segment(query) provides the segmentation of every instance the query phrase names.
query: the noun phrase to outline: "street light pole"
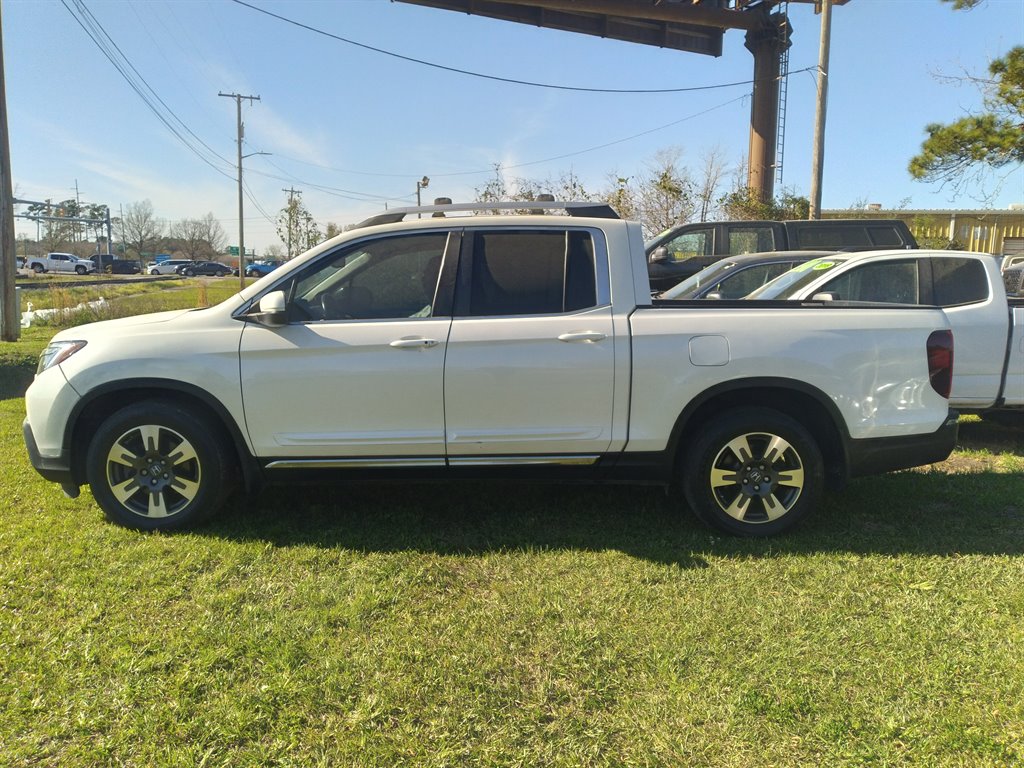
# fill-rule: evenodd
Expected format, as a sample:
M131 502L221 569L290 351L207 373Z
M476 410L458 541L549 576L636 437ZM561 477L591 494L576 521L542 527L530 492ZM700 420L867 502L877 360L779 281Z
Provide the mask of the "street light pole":
M242 168L244 127L241 116L241 99L248 99L251 103L255 100L260 100L260 96L245 96L235 93L227 94L218 92L219 96L232 98L236 99L237 152L238 215L239 239L239 268L240 288L245 288L245 256L244 233L243 196L243 172Z
M421 206L421 190L428 187L429 183L429 177L423 175L423 178L416 182L417 208ZM418 214L418 218L422 218L421 214Z

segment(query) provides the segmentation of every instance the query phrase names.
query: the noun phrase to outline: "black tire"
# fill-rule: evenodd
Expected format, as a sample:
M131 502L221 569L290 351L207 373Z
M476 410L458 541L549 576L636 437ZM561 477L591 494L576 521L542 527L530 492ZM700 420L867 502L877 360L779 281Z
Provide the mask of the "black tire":
M154 268L149 271L150 276L151 275L158 275L160 274L159 270L158 270Z
M80 275L84 275L87 273L87 269L85 267L81 266L76 266L75 269L76 274Z
M681 469L684 492L691 509L701 521L723 532L738 536L763 537L779 534L791 528L819 503L824 485L824 468L820 449L811 434L798 422L785 414L766 408L751 408L726 411L708 423L685 455Z
M34 273L41 274L45 272L45 268L40 264L36 263L31 266Z
M234 486L235 468L226 446L208 422L175 404L151 400L128 406L108 417L97 430L89 446L86 459L86 475L95 499L109 520L121 526L139 530L171 530L194 525L219 510Z
M183 275L191 277L195 275L195 271L191 269L187 269L183 271Z

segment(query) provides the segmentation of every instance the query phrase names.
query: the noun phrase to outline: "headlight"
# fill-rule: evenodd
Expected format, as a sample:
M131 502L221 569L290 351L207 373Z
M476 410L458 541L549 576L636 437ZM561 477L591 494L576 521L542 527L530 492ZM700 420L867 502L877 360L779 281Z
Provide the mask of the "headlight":
M36 373L37 375L52 367L61 363L80 350L85 347L87 342L83 340L75 340L73 341L65 341L51 342L43 351L40 356Z

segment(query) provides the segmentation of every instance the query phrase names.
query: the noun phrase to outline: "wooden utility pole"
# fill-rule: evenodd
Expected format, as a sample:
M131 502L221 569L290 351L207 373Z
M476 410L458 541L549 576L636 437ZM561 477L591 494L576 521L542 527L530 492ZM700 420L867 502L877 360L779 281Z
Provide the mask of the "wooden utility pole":
M2 17L0 17L0 288L0 337L4 341L16 341L20 335L20 321L16 299L16 243L14 229L13 191L3 59L2 28Z
M830 47L831 8L833 0L821 0L821 24L817 97L812 154L812 171L809 216L811 220L820 219L821 206L824 150L824 136L827 102L828 78Z
M244 289L245 285L245 256L244 233L243 192L243 150L244 126L241 116L241 99L250 99L250 104L255 100L260 100L259 96L219 93L218 96L235 98L237 110L236 116L237 136L237 176L238 192L239 266L240 287Z

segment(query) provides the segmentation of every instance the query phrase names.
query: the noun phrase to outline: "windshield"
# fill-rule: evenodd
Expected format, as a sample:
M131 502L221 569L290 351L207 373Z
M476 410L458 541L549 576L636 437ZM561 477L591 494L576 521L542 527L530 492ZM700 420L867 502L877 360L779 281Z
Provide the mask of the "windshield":
M848 257L836 256L814 259L797 266L744 297L751 300L777 300L788 299L824 273L833 269L846 261Z
M719 261L703 269L659 295L658 299L681 299L690 298L692 294L702 287L716 283L727 272L733 269L737 265L732 261Z

